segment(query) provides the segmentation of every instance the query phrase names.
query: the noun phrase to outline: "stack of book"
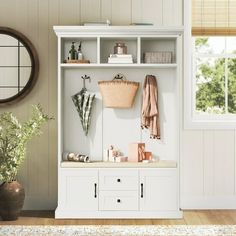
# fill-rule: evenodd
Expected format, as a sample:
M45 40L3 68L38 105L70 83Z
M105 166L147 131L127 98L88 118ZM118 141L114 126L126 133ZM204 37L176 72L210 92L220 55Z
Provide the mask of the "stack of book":
M110 54L109 58L108 59L108 63L118 64L121 63L125 63L130 64L128 63L133 63L133 59L131 54Z

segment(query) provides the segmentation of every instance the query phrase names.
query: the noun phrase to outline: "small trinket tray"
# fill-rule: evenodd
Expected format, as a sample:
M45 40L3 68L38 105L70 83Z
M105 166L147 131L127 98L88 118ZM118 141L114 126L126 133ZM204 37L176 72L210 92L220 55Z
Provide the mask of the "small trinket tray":
M80 64L84 63L88 63L89 65L90 61L88 60L65 60L64 63L80 63L78 64L82 63Z

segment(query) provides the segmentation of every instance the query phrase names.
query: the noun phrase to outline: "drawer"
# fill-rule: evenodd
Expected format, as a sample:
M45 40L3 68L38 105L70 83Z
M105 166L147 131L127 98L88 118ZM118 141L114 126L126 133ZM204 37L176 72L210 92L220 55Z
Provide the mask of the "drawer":
M120 170L114 169L112 170L100 170L99 173L99 189L102 190L138 190L138 185L139 181L138 174L138 170Z
M138 191L100 191L99 194L99 210L108 211L135 211L139 209L139 202L138 195Z

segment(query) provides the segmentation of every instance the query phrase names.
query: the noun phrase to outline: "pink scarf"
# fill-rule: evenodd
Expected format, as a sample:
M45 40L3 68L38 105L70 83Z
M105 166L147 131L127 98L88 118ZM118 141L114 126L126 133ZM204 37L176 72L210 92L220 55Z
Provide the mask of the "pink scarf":
M160 124L158 106L158 93L156 77L152 75L147 75L144 82L143 89L142 109L141 126L143 128L148 128L150 132L150 138L159 139L160 139Z

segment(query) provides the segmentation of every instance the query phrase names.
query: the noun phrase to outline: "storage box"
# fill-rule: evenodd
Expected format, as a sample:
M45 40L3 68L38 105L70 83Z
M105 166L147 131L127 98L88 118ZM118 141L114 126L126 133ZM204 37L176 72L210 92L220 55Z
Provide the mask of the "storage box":
M144 63L171 63L172 61L172 52L171 52L165 51L167 52L145 52L144 55Z
M145 153L144 155L145 147L145 143L131 143L130 145L129 143L128 154L128 162L138 162L143 160L144 158L145 160Z

